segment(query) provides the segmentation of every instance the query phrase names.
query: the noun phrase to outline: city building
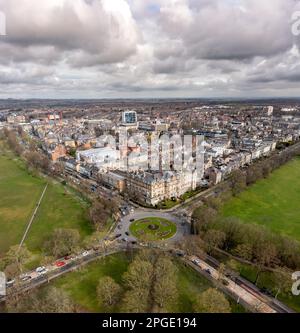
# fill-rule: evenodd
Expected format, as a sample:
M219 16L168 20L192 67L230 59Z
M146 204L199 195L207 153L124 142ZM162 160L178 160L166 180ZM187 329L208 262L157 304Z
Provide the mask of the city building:
M137 125L137 115L136 111L124 111L122 114L122 125L128 126L133 125Z

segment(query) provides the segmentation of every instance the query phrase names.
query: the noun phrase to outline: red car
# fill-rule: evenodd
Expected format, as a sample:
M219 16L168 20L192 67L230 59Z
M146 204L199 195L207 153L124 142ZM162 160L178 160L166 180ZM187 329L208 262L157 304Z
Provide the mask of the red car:
M56 262L55 265L58 267L62 267L66 265L66 263L62 261L58 261L60 262Z

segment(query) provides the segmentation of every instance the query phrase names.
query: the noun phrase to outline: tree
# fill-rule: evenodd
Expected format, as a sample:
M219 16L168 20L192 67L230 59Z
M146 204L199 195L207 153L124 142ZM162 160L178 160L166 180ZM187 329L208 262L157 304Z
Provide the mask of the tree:
M276 246L269 241L264 241L266 242L258 242L254 248L254 252L255 260L257 264L258 268L255 281L255 284L257 284L260 275L264 270L266 266L270 266L273 264L277 263L276 258L277 260L277 251Z
M55 257L56 258L64 256L72 253L75 252L80 242L80 235L78 231L79 230L71 229L55 229L52 235L49 240L45 242L44 247L46 253L51 255Z
M206 248L205 244L202 240L198 235L188 235L190 236L186 236L178 245L187 255L194 255L201 256L206 253Z
M194 311L197 313L229 313L231 312L231 308L229 303L224 294L212 288L209 288L198 296L196 301L194 305Z
M217 248L222 248L226 239L226 234L219 230L212 229L208 230L204 237L204 241L206 242L206 246L208 254L211 254L214 249Z
M17 245L10 247L8 251L5 256L5 259L6 267L9 266L14 265L14 269L18 271L20 273L23 271L24 265L28 260L31 256L30 252L27 248L25 244L20 247ZM8 268L11 269L11 268L12 267Z
M239 265L237 261L233 259L230 259L226 264L227 266L230 270L230 275L232 280L235 281L240 276Z
M39 152L35 151L30 151L25 154L25 158L27 161L28 165L34 169L38 169L44 172L48 173L50 169L50 162L48 158L46 156Z
M115 305L119 302L121 294L122 289L119 284L114 281L115 280L108 276L101 278L98 284L97 291L97 296L99 300L104 306L108 308Z
M257 243L255 247L254 248L254 253L256 261L263 266L267 266L269 267L273 264L277 264L277 250L275 245L270 241L267 241L267 240L262 243Z
M300 244L299 242L284 236L280 236L277 242L278 246L278 254L282 264L294 270L298 269L300 266Z
M19 136L23 139L25 138L25 133L22 127L23 126L18 126L17 131Z
M196 233L200 233L202 231L207 231L216 220L217 216L217 211L214 209L210 207L206 206L199 207L201 208L196 209L193 215L194 227Z
M93 203L89 210L89 217L94 226L97 231L99 231L103 230L107 223L107 221L109 217L102 203L100 202L93 202Z
M99 232L94 232L89 236L85 237L84 241L83 242L84 248L88 250L95 247L99 247L100 243L101 239L102 241L103 236L104 235Z
M19 142L16 133L13 131L7 130L3 133L5 133L7 141L9 148L19 156L23 153L23 149Z
M246 176L240 169L233 171L231 175L231 180L232 192L234 196L235 196L241 193L246 187L247 186L246 181Z
M137 312L145 312L152 308L151 300L150 298L151 294L150 293L152 285L153 273L153 266L151 262L142 260L138 257L129 265L128 271L123 275L123 278L126 286L129 290L125 295L123 307L124 307L124 311L128 312L138 310Z
M162 308L167 304L175 299L177 294L176 278L175 277L177 272L175 267L172 261L169 257L159 257L155 265L154 278L153 294L152 294L154 302L161 308Z
M255 183L255 182L263 177L262 170L258 165L255 164L253 165L247 169L247 173L246 177L247 185L250 185Z
M150 288L151 286L153 274L153 267L151 263L146 261L143 261L138 258L136 258L129 266L128 271L124 274L123 278L127 287L134 290L140 291L143 293L149 293Z
M97 231L102 231L105 227L108 221L113 215L117 213L118 209L117 207L118 207L117 203L113 200L109 201L102 198L95 201L93 202L91 207L90 208L88 213L90 221L91 221Z
M12 263L6 266L4 271L7 278L8 278L12 279L16 277L20 272L18 265L16 263Z
M67 294L62 290L58 289L54 287L50 287L33 293L26 297L19 299L17 303L13 302L8 302L7 306L8 308L8 312L31 313L69 313L74 312L74 305Z
M273 272L273 281L276 288L277 289L276 292L275 298L277 299L279 294L281 293L283 294L287 294L291 291L292 287L292 282L290 274L287 270L282 268L275 269L277 270Z
M149 305L147 301L147 300L142 298L143 296L139 291L135 290L128 290L125 294L123 300L121 308L123 313L145 313L149 312Z
M253 252L252 245L247 243L243 243L245 244L240 244L235 248L233 252L234 254L235 255L245 260L251 261L253 257Z
M220 197L206 197L208 198L204 198L203 201L205 204L205 205L214 209L217 211L219 211L222 206L222 201Z
M222 280L223 279L226 272L226 267L224 263L221 263L218 268L218 280Z
M270 174L272 171L272 166L270 162L271 161L264 161L262 164L262 174L264 178L267 178Z
M225 250L229 251L234 248L240 243L242 242L243 238L242 228L243 228L242 224L241 224L239 219L229 217L221 221L220 224L221 227L226 236L226 238L224 242L224 246Z

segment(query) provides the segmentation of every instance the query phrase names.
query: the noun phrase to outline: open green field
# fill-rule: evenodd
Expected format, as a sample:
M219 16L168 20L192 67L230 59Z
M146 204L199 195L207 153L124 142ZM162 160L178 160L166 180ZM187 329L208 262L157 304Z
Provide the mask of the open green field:
M229 217L238 217L242 222L249 223L254 223L262 225L277 233L287 235L300 241L300 156L274 172L266 179L259 181L237 197L226 203L222 211L222 216Z
M104 312L104 309L100 306L96 296L96 289L100 278L107 276L111 276L114 280L122 285L122 276L127 270L131 257L123 253L111 256L97 261L78 271L70 273L63 277L53 282L54 286L62 289L68 293L74 302L80 306L82 311L93 312ZM177 301L169 305L168 312L184 312L182 313L192 312L192 305L195 300L196 295L204 291L211 286L210 282L190 268L184 266L180 261L175 261L178 269L177 279L178 297ZM231 302L232 312L243 312L243 308ZM111 311L116 312L120 311L120 303Z
M168 239L172 237L176 234L177 229L176 225L172 222L162 218L152 217L148 217L137 221L131 224L130 229L131 232L134 237L141 239L145 241L157 241L164 240Z
M0 150L0 170L1 168L0 180L0 255L6 252L10 246L19 244L36 205L46 184L46 180L32 175L27 170L22 161L15 159L9 154L1 154ZM85 212L86 208L74 195L66 193L63 186L59 184L50 183L37 215L33 223L25 243L31 251L39 252L40 248L43 243L55 228L71 228L78 229L83 237L92 232L92 228L87 220Z

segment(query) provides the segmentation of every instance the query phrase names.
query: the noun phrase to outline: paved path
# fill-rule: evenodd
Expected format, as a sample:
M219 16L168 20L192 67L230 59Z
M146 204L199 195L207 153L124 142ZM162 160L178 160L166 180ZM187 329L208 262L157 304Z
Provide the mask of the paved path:
M36 216L37 212L40 207L42 201L46 192L48 187L48 183L47 183L44 189L38 202L31 218L28 224L22 239L19 245L19 251L23 245L24 242L30 229L33 222Z
M242 287L235 282L229 278L223 276L221 279L227 283L227 285L222 285L221 289L226 293L230 295L234 295L236 299L246 307L253 312L268 313L277 313L277 311L269 305L262 298L259 293L256 293L252 290L248 290L244 287ZM204 261L196 257L193 257L198 260L198 263L196 264L190 262L189 264L200 273L209 271L208 278L210 278L216 282L220 280L220 275L218 271L210 265ZM220 285L223 282L219 282Z

